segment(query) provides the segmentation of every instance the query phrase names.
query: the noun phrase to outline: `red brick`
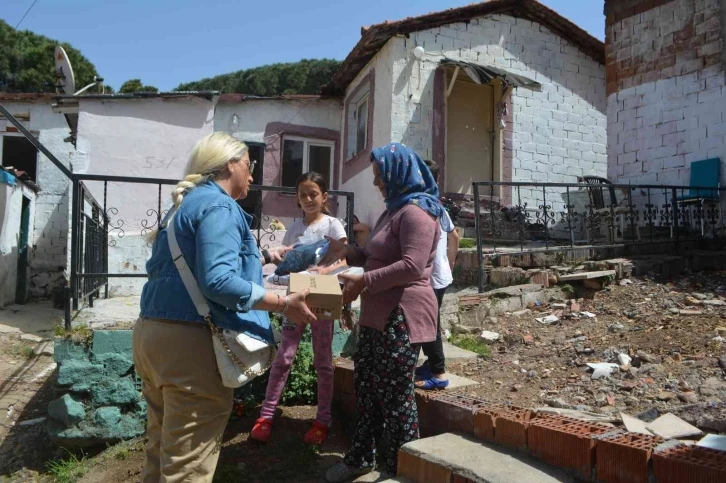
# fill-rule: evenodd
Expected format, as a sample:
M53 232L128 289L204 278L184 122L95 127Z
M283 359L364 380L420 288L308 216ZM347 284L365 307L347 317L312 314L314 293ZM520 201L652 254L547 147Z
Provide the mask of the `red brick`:
M611 431L610 427L594 423L588 423L569 418L554 416L546 416L531 420L527 434L528 448L533 455L545 462L557 467L573 470L583 478L590 480L595 460L595 443L593 436Z
M596 440L597 479L603 483L648 483L649 465L653 449L664 440L659 437L633 433L622 433L617 435L601 437Z
M479 408L488 405L487 401L454 393L450 393L440 392L429 399L426 411L424 415L425 419L419 418L422 426L431 426L442 432L460 431L472 435L474 434L474 414Z
M527 449L527 433L532 413L530 410L511 410L501 413L494 419L495 431L495 442L503 446L524 451Z
M660 452L656 451L652 455L654 475L658 483L723 483L726 479L726 452L723 452L695 446L681 446Z

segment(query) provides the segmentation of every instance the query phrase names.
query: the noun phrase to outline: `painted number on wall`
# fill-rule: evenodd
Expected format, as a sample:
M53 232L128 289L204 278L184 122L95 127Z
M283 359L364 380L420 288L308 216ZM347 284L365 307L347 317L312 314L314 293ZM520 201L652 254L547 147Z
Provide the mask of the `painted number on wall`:
M147 157L145 161L144 168L149 169L168 169L176 160L176 156L169 159L163 157Z

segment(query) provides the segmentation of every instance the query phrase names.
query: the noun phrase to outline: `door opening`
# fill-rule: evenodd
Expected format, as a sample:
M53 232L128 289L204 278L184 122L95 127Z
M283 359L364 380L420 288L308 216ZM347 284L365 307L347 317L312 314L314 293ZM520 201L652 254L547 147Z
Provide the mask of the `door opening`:
M23 195L22 203L21 222L18 244L17 279L16 284L16 304L26 304L28 297L29 246L30 230L30 200Z
M263 185L264 156L266 147L264 143L249 142L245 142L249 149L249 155L250 161L257 161L253 175L253 183L259 185ZM260 225L262 202L262 191L251 192L245 199L237 201L238 203L249 215L253 216L252 229L258 229ZM258 208L260 212L258 215Z

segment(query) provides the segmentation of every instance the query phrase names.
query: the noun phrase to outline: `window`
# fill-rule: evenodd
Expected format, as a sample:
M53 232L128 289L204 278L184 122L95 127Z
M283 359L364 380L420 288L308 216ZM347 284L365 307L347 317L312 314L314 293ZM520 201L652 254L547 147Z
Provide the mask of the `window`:
M282 168L281 185L284 186L294 187L297 180L302 174L310 171L314 171L322 175L328 183L328 185L332 190L332 183L334 143L326 141L291 137L285 137L283 141Z
M355 154L361 153L365 150L367 142L368 112L368 96L365 96L362 100L358 102L356 110L356 133Z
M20 134L12 135L6 133L0 137L2 156L2 166L6 168L13 168L19 171L23 171L27 174L31 181L36 182L36 175L38 151L33 144Z

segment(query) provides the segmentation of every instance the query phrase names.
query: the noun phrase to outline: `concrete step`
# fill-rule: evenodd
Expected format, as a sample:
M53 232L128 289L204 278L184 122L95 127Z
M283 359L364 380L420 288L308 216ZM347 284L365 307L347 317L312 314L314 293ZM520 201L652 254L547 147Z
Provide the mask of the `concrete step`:
M574 483L574 479L562 472L518 452L488 445L471 438L451 433L447 433L437 436L418 440L404 445L399 452L398 476L418 482L437 483L448 483L452 481L465 481L473 483Z
M443 342L444 354L447 362L465 362L475 360L479 357L476 353L463 349L447 342ZM419 357L419 363L422 363L426 358L421 350Z

